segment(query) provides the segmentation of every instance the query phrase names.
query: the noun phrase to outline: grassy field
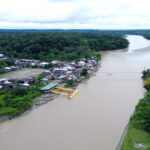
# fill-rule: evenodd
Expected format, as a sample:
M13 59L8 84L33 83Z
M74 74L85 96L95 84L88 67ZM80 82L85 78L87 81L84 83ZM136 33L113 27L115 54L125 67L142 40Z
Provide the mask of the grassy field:
M27 68L23 68L25 69L20 69L16 71L8 72L9 73L0 74L0 78L15 79L20 79L29 77L36 76L40 74L46 70L44 69L37 69Z
M124 142L121 150L142 150L144 149L139 149L135 148L134 143L142 143L146 144L147 148L143 150L150 150L150 133L146 132L146 131L134 128L132 124L132 121L131 121L129 126L127 134L124 140Z

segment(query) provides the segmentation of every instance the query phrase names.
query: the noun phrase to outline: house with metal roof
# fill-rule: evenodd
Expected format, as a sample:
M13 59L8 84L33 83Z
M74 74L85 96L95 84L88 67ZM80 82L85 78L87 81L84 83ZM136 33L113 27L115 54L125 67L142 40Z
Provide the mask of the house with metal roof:
M53 89L57 86L58 86L58 83L51 83L47 85L40 89L42 92L48 92Z

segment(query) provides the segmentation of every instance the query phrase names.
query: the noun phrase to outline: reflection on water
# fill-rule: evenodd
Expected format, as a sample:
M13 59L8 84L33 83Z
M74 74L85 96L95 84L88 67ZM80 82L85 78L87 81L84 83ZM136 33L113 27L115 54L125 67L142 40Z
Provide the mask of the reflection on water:
M150 51L136 53L138 52L116 51L108 51L103 53L102 67L98 71L95 76L79 85L80 92L71 100L66 99L64 96L60 96L54 100L29 113L24 116L0 124L0 144L2 150L114 150L116 147L124 129L138 101L144 94L144 90L142 86L141 73L144 67L149 67L150 63L149 59L150 55ZM129 36L127 37L131 42L130 47L133 42L139 44L140 36ZM139 47L135 46L135 49L142 47L140 44ZM146 43L150 41L143 39ZM134 49L133 45L131 49ZM142 46L145 47L145 44Z

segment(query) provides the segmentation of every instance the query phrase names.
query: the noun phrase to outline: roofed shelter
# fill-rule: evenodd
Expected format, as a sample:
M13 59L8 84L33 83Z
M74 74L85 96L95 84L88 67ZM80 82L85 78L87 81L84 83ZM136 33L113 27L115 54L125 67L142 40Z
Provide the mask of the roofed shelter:
M58 83L51 83L42 88L41 89L42 92L48 92L53 89L57 86L58 86Z

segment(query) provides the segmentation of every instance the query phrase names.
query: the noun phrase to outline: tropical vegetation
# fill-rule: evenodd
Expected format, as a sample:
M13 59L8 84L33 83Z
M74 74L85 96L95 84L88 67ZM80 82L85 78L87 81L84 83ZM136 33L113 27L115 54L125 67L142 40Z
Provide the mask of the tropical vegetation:
M87 68L83 68L81 74L82 75L84 76L88 74L88 69Z
M97 55L95 52L97 51L104 50L111 50L125 48L127 47L129 43L128 42L123 36L119 35L110 34L90 33L82 33L66 32L34 33L24 33L20 32L22 33L1 33L0 36L0 53L12 57L24 58L33 59L37 59L47 61L49 62L53 60L60 60L67 61L78 60L82 58L89 58L89 57Z
M12 60L8 59L4 59L0 60L0 69L6 67L14 65L14 62Z
M0 117L3 116L9 116L9 118L11 118L20 114L32 107L32 106L36 99L36 97L39 97L41 95L40 88L42 85L38 83L32 83L31 86L33 88L27 89L22 89L18 88L12 89L6 89L0 90Z

